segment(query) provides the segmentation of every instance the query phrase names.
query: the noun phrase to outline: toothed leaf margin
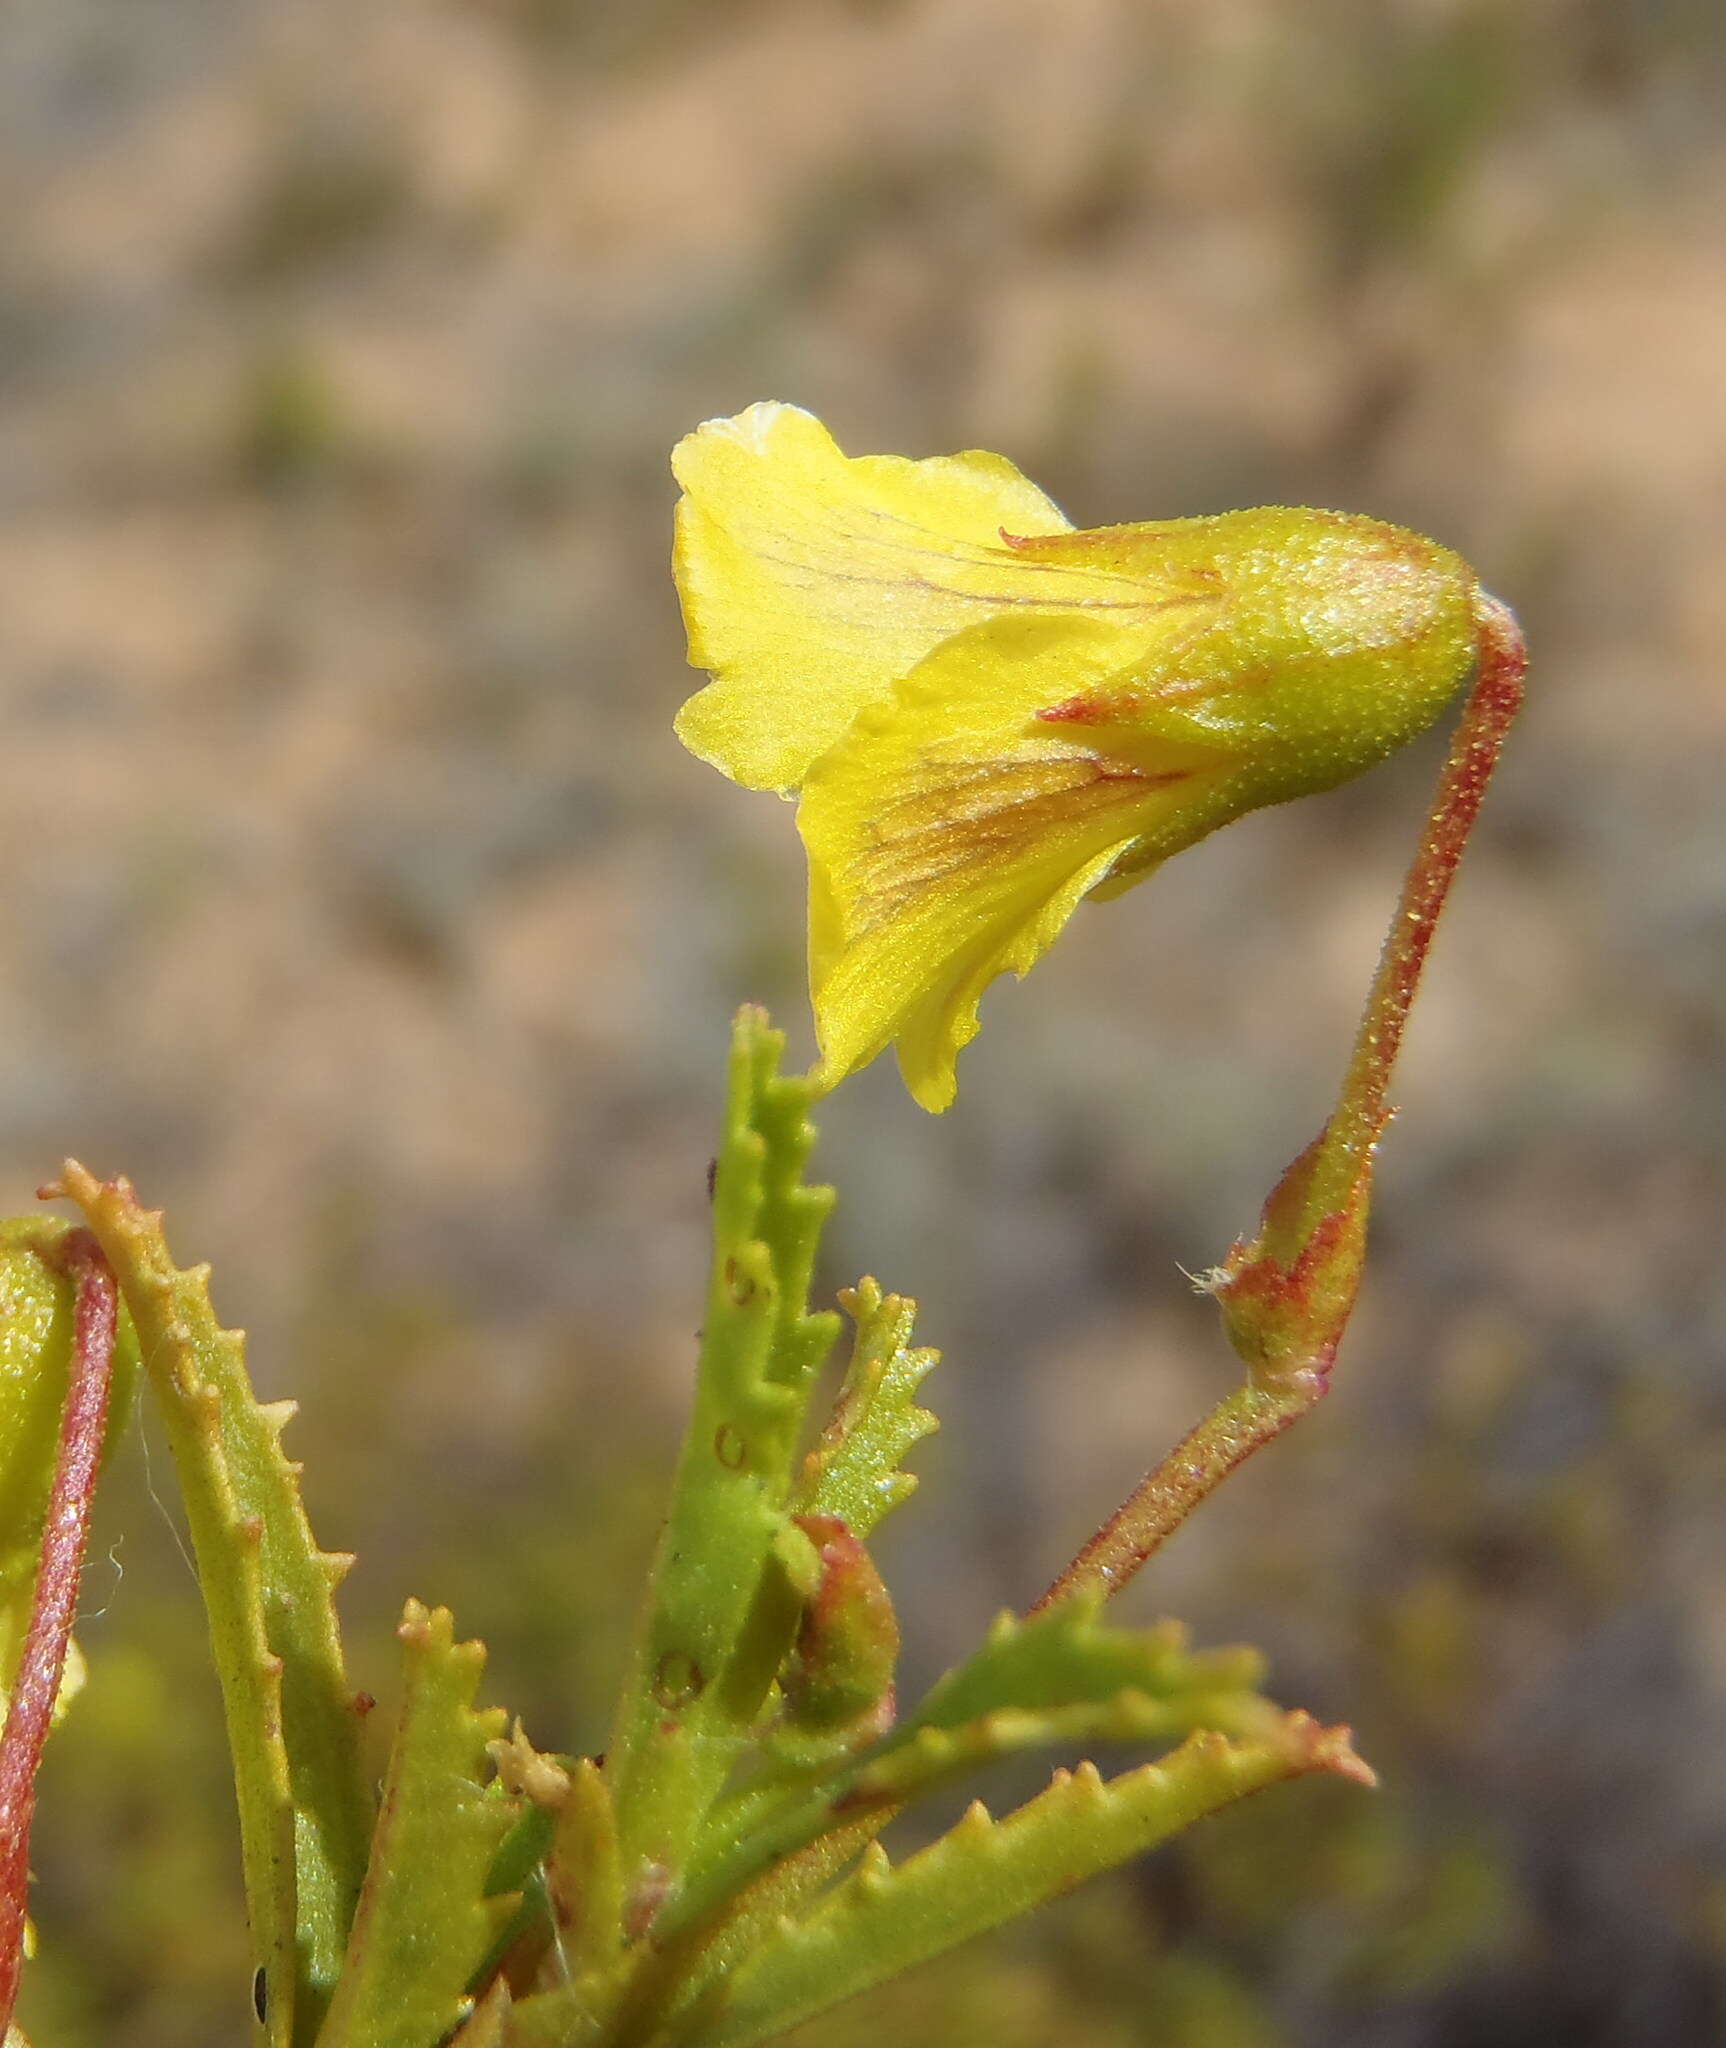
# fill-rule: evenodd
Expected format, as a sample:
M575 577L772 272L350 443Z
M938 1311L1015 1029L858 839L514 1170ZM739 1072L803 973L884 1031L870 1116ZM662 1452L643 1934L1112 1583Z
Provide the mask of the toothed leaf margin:
M1284 1718L1272 1739L1236 1743L1216 1733L1195 1734L1172 1756L1105 1782L1092 1764L1056 1773L1047 1791L999 1822L976 1803L951 1832L900 1865L892 1865L878 1842L870 1844L857 1871L802 1920L784 1922L729 1982L721 1985L662 2037L669 2043L701 2042L701 2048L746 2048L1063 1893L1079 1882L1153 1847L1208 1813L1277 1781L1319 1770L1371 1781L1343 1730L1326 1730L1297 1713Z
M468 2020L475 2009L469 1983L517 1904L517 1895L486 1896L487 1877L500 1846L521 1815L520 1801L482 1789L489 1743L501 1738L506 1718L502 1709L474 1710L472 1701L486 1658L479 1642L454 1642L450 1610L409 1603L399 1630L405 1666L404 1699L384 1789L381 1815L341 1977L316 2048L428 2048Z
M285 1458L278 1439L294 1405L257 1403L246 1371L243 1333L222 1328L209 1301L209 1267L176 1268L163 1237L160 1212L143 1210L126 1180L105 1183L68 1161L56 1190L80 1206L115 1272L136 1328L178 1472L223 1695L240 1809L243 1864L257 1966L264 1972L262 2033L274 2048L311 2042L336 1979L364 1869L373 1807L361 1764L358 1714L348 1687L332 1595L352 1559L317 1549L300 1498L297 1467Z

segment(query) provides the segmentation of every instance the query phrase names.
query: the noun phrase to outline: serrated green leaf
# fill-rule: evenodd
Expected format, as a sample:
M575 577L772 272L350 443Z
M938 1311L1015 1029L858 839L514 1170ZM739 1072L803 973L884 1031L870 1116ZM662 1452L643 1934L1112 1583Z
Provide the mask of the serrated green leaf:
M569 1790L558 1815L549 1872L552 1891L563 1924L566 1962L574 1978L609 1972L623 1948L623 1899L615 1814L604 1772L592 1759L581 1758L571 1766Z
M940 1427L935 1416L915 1403L917 1387L940 1360L937 1349L910 1346L916 1302L897 1295L884 1295L877 1281L867 1277L839 1297L854 1324L853 1349L833 1416L806 1460L795 1506L800 1514L837 1514L857 1537L866 1537L884 1516L916 1490L917 1478L898 1469L899 1462L916 1443Z
M996 1618L981 1649L938 1681L895 1739L903 1741L920 1728L952 1728L1003 1708L1039 1711L1108 1700L1129 1689L1159 1699L1197 1692L1246 1693L1263 1678L1263 1659L1249 1648L1191 1651L1185 1626L1169 1620L1147 1628L1122 1628L1102 1621L1100 1594L1067 1600L1024 1619L1006 1611Z
M655 2037L665 2045L700 2042L702 2048L747 2048L1064 1892L1080 1881L1151 1848L1208 1813L1279 1780L1318 1770L1371 1781L1342 1730L1322 1730L1305 1715L1289 1715L1264 1739L1238 1743L1213 1733L1194 1735L1176 1754L1105 1783L1092 1765L1056 1773L1049 1789L999 1823L976 1804L951 1832L896 1867L876 1844L866 1850L860 1869L802 1920L786 1921L724 1984Z
M298 1469L285 1458L278 1441L294 1405L257 1403L246 1372L243 1335L220 1326L208 1296L209 1267L176 1268L163 1238L160 1213L142 1210L126 1180L105 1183L68 1161L59 1186L83 1211L116 1274L137 1331L179 1476L222 1689L239 1802L244 1872L257 1964L265 1973L265 2036L274 2048L302 2048L314 2037L336 1977L364 1871L373 1805L361 1764L358 1715L346 1677L332 1595L352 1559L318 1550L299 1494Z
M404 1647L404 1698L384 1788L380 1819L341 1975L316 2048L432 2048L475 2010L467 1987L516 1902L511 1895L487 1897L486 1883L494 1858L519 1817L519 1803L482 1790L488 1743L501 1737L506 1717L501 1709L476 1711L471 1703L486 1659L482 1644L454 1641L451 1613L409 1602L398 1632Z
M808 1313L807 1293L821 1225L832 1204L831 1189L804 1186L801 1176L813 1142L807 1083L777 1075L783 1040L758 1009L744 1010L734 1032L727 1117L714 1177L714 1251L695 1399L636 1654L609 1754L626 1894L638 1918L672 1890L685 1848L749 1738L796 1627L799 1599L774 1548L785 1532L796 1443L812 1384L838 1327L836 1317Z
M938 1683L917 1712L860 1758L816 1781L768 1778L735 1794L714 1814L682 1898L669 1916L668 1936L723 1910L724 1901L777 1861L865 1811L895 1812L908 1801L991 1761L1033 1748L1106 1742L1168 1743L1205 1729L1245 1739L1281 1725L1282 1712L1255 1690L1262 1661L1248 1649L1193 1652L1179 1623L1128 1631L1101 1622L1094 1597L1065 1603L1029 1618L999 1616L981 1650Z
M806 1079L778 1075L785 1037L769 1027L765 1012L756 1012L738 1027L755 1043L754 1124L764 1144L761 1203L755 1230L772 1253L778 1300L778 1315L767 1370L772 1381L793 1387L800 1395L799 1424L811 1384L821 1369L838 1335L839 1318L829 1310L810 1314L808 1300L822 1232L836 1200L831 1186L805 1184L804 1173L818 1134L808 1115L813 1093Z
M613 2047L652 2039L666 2010L691 2005L707 1987L718 1984L777 1930L778 1926L836 1879L890 1820L892 1809L882 1808L828 1832L802 1850L770 1866L759 1878L730 1900L722 1916L665 1941L656 1940L641 1957L622 1997L605 2021L605 2039ZM522 2009L529 2024L520 2048L538 2048L543 2041L564 2048L585 2038L582 2029L598 2002L583 2000L578 1989L544 1995Z
M894 1809L989 1763L1034 1749L1071 1748L1098 1743L1165 1745L1204 1730L1251 1738L1275 1724L1280 1710L1255 1693L1193 1691L1159 1698L1129 1689L1108 1698L1039 1709L1002 1708L952 1727L925 1727L860 1771L839 1806L891 1803Z

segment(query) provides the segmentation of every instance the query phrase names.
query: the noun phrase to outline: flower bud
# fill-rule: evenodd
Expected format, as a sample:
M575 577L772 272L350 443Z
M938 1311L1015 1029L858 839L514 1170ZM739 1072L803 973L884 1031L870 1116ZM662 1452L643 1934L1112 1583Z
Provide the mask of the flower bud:
M900 1641L893 1604L867 1551L840 1516L810 1515L793 1518L817 1549L821 1576L805 1605L792 1656L781 1679L790 1724L800 1731L821 1734L853 1729L859 1735L875 1736L891 1725L894 1714L894 1674Z

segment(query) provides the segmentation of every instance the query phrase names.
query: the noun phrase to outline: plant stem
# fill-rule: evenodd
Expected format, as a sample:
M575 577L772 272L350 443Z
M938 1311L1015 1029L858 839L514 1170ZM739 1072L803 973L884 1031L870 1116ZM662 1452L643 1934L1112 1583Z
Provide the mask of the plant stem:
M74 1328L68 1383L29 1628L0 1743L0 2038L10 2026L21 1970L28 1886L28 1855L37 1772L59 1691L86 1548L90 1514L103 1444L117 1324L117 1294L113 1275L93 1236L82 1228L68 1235L62 1253L76 1281Z
M1315 1376L1312 1385L1268 1394L1245 1385L1231 1393L1146 1476L1029 1611L1035 1613L1076 1592L1099 1588L1111 1595L1127 1583L1203 1499L1254 1452L1288 1427L1323 1395L1324 1378Z
M1475 679L1440 776L1425 831L1409 868L1358 1028L1352 1055L1295 1230L1302 1243L1325 1216L1342 1208L1385 1121L1387 1089L1435 930L1508 731L1523 701L1527 654L1521 630L1510 609L1482 593L1478 604L1479 656Z
M1333 1114L1320 1138L1278 1187L1293 1189L1296 1200L1270 1203L1250 1260L1292 1275L1323 1229L1365 1203L1374 1148L1387 1116L1386 1092L1436 926L1506 735L1523 699L1527 654L1520 629L1509 608L1482 593L1477 600L1479 661L1471 688L1384 946ZM1337 1321L1308 1353L1249 1368L1246 1383L1224 1399L1138 1486L1058 1577L1031 1612L1084 1589L1118 1592L1225 1477L1322 1399L1352 1294L1349 1290Z

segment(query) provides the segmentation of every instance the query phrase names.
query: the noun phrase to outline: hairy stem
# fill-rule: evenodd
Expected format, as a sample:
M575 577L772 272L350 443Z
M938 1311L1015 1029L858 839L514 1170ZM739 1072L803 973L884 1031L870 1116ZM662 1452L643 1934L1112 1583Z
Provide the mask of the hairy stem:
M1511 725L1523 702L1527 655L1520 627L1507 606L1483 594L1478 601L1479 655L1476 676L1440 776L1425 830L1406 877L1361 1019L1348 1068L1298 1214L1287 1219L1290 1257L1326 1217L1344 1207L1385 1121L1389 1083L1437 924Z
M1249 1262L1299 1285L1302 1264L1352 1210L1362 1230L1374 1147L1387 1117L1386 1092L1437 923L1507 733L1522 701L1527 658L1521 631L1507 607L1483 594L1478 600L1479 654L1475 676L1379 961L1335 1109L1318 1141L1296 1164L1272 1198ZM1084 1589L1120 1590L1225 1477L1322 1399L1352 1297L1352 1285L1342 1292L1337 1316L1303 1355L1285 1355L1250 1366L1246 1383L1226 1397L1138 1486L1058 1577L1032 1611Z
M1030 1610L1033 1614L1076 1592L1099 1587L1111 1594L1127 1583L1189 1515L1235 1468L1315 1405L1324 1392L1324 1377L1314 1374L1309 1385L1271 1393L1244 1386L1231 1393L1154 1468L1088 1542Z
M81 1229L69 1234L62 1251L76 1283L74 1331L68 1384L29 1627L0 1742L0 2037L7 2033L17 1996L26 1916L29 1844L37 1773L60 1686L87 1543L90 1514L103 1445L117 1325L117 1292L111 1270L91 1233Z

